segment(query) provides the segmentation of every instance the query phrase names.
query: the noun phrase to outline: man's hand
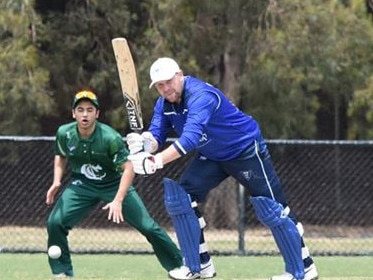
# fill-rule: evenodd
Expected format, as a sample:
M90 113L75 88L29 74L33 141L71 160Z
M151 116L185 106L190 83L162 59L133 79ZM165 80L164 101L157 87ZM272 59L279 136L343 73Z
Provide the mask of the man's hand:
M56 194L57 194L61 186L61 183L59 182L57 183L53 183L49 189L48 190L46 196L46 204L49 205L53 204L55 201Z
M136 154L132 154L127 158L131 161L133 165L134 172L138 174L146 175L153 174L155 173L157 169L159 169L163 168L163 160L160 153L153 155L147 152L141 152Z
M102 208L103 210L107 210L109 211L108 216L108 220L112 220L115 223L119 223L124 221L124 220L122 212L122 203L114 200L113 201L107 204L103 207Z

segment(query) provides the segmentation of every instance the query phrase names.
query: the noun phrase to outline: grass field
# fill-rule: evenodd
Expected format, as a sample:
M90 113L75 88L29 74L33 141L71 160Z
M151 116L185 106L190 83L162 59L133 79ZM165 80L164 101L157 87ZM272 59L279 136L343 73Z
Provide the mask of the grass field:
M373 249L373 227L312 227L308 226L306 239L307 245L312 251L313 255L372 255ZM69 234L69 244L72 251L116 252L125 251L135 252L144 250L151 251L152 249L150 245L143 236L133 229L124 230L120 228L116 229L111 228L93 229L75 228ZM11 252L40 252L45 250L47 235L45 227L25 227L3 226L0 229L0 250ZM208 246L211 252L233 252L238 249L237 245L238 235L237 231L229 230L214 230L210 229L205 232L205 239L208 240ZM270 253L277 249L270 231L264 228L257 229L248 229L245 233L245 250L253 252ZM169 235L177 242L174 232L170 230Z
M73 257L74 268L76 276L74 279L88 279L105 280L109 279L136 280L154 280L167 279L167 274L160 266L153 255L117 255L113 254L107 255L100 254L88 255L75 254ZM272 274L277 274L283 270L283 264L280 257L214 256L213 257L218 276L214 280L261 280L268 279ZM316 257L315 261L317 265L321 280L373 280L373 257ZM20 254L0 253L0 279L13 280L32 280L51 279L50 271L48 266L46 254Z

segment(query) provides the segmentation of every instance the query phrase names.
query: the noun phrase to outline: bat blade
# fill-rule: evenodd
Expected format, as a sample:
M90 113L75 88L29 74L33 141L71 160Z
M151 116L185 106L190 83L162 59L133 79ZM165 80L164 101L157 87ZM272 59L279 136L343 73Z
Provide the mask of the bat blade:
M112 45L114 52L116 60L117 68L123 96L125 100L125 106L131 130L137 132L141 132L143 128L143 123L139 93L136 70L132 55L126 39L124 38L113 38L112 41Z

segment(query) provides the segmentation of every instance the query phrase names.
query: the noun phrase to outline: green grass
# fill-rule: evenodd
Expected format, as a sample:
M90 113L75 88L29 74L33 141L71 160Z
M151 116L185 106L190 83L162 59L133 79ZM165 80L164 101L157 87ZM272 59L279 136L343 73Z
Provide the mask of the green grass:
M373 227L367 227L363 228L355 227L308 227L306 242L308 247L314 255L316 253L323 255L339 255L343 254L347 255L372 254L373 250ZM69 244L72 252L85 251L108 252L108 250L115 251L152 251L152 248L145 238L134 229L128 229L124 230L120 228L116 229L111 228L91 229L77 227L69 233ZM2 226L0 229L0 245L4 251L39 252L45 250L47 237L46 229L42 227L26 227ZM233 252L238 250L238 235L237 231L231 230L214 230L210 229L205 232L205 238L208 242L208 246L211 252ZM264 228L248 229L245 233L245 250L252 252L259 252L268 254L278 250L270 231ZM174 231L168 231L169 235L177 242Z
M167 273L161 268L154 255L85 255L73 254L73 260L76 280L83 279L102 279L150 280L167 279ZM274 274L277 274L283 270L283 264L280 257L217 256L213 256L214 263L218 274L215 280L240 280L249 279L262 280L267 279ZM320 276L320 280L364 280L373 279L373 258L368 256L366 257L315 257L315 261L317 265ZM50 279L51 277L46 255L44 254L18 254L2 253L0 256L0 279L13 280L29 280Z

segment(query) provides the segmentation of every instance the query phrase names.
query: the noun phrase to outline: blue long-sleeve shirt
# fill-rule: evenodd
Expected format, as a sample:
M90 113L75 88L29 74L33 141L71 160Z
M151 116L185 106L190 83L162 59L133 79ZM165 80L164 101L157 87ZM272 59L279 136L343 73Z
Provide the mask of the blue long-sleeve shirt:
M256 121L249 115L245 114L241 111L218 89L209 84L191 76L185 76L184 87L180 104L176 104L170 103L162 97L159 97L156 103L153 116L149 130L158 141L161 147L165 142L171 129L175 131L179 137L173 144L180 154L184 155L191 151L196 149L202 155L211 160L222 161L233 159L238 157L242 152L246 148L260 135L260 129Z

